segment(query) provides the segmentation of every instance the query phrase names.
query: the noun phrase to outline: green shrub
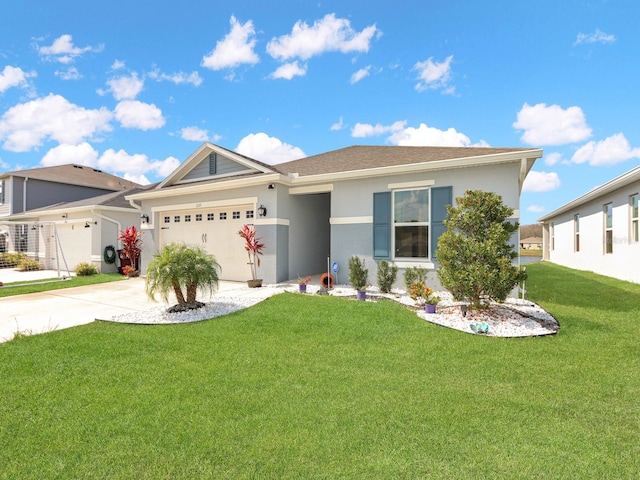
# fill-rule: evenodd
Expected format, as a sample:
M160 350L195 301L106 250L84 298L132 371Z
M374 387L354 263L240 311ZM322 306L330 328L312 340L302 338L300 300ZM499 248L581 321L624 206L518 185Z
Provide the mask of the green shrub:
M404 270L404 280L407 291L407 293L410 289L412 284L419 283L426 283L428 270L427 268L415 267L411 267Z
M23 272L28 271L35 271L42 270L44 267L40 261L25 258L20 261L18 265L18 270Z
M0 268L14 268L20 264L20 263L28 257L22 253L10 253L6 252L0 254Z
M368 274L368 270L364 268L364 260L363 260L356 256L354 256L349 259L349 281L352 287L357 290L361 291L365 291L366 287Z
M439 239L436 257L440 265L437 272L441 284L459 300L467 300L475 307L479 307L491 300L503 301L522 278L521 271L511 262L517 255L514 245L510 244L511 237L519 228L519 224L508 220L513 214L513 209L503 204L500 196L494 193L477 190L465 192L465 196L456 198L457 207L447 206L448 219L444 222L446 230Z
M389 293L392 287L395 282L397 275L398 268L395 264L390 265L386 260L381 260L378 264L378 271L377 275L378 281L378 285L382 293Z
M81 262L76 266L74 270L77 276L89 276L94 275L98 273L97 268L93 264L86 262Z

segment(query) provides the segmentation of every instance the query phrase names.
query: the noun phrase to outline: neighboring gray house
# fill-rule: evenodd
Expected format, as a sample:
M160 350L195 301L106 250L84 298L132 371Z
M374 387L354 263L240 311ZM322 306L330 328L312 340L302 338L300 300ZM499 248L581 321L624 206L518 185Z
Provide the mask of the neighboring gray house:
M640 283L640 237L638 207L640 195L640 166L633 169L594 189L542 217L537 221L543 224L543 259L571 268L590 271L624 280Z
M541 149L450 147L354 146L271 166L210 143L205 143L162 182L150 190L125 196L149 216L149 223L141 227L146 232L142 266L143 272L153 253L166 243L176 241L202 245L216 256L222 267L221 278L242 281L251 277L242 240L237 233L243 224L254 224L266 247L259 275L267 284L327 271L327 262L338 265L338 283L348 283L348 259L355 254L364 258L369 271L369 283L375 283L377 259L393 261L401 269L411 266L434 268L434 254L439 236L443 231L447 205L471 188L497 192L508 206L514 209L514 221L518 221L520 192L526 175L542 153Z
M140 213L124 199L124 193L140 186L135 183L90 167L69 164L63 165L0 173L0 251L15 251L25 253L31 258L41 261L47 269L56 267L64 259L71 270L80 262L93 262L100 271L115 271L115 266L108 266L101 259L105 243L117 245L116 225L123 223L140 226ZM60 258L55 254L60 248L65 258ZM116 217L112 222L110 216Z
M112 245L117 251L121 246L118 239L119 231L131 226L140 229L141 213L125 199L125 195L142 191L147 187L141 187L97 196L74 202L66 202L30 211L10 217L15 225L30 223L40 226L35 232L41 232L39 240L41 244L37 249L41 254L39 260L44 263L45 268L54 269L53 265L47 264L47 259L56 258L56 262L65 262L72 271L81 262L93 263L101 274L117 272L118 262L110 263L105 262L105 248ZM51 237L55 232L57 245L46 245L47 237ZM54 248L59 248L61 252L60 258L46 253ZM31 236L39 235L27 227L26 234ZM0 226L12 225L0 220ZM25 251L29 256L34 257L33 251ZM35 245L32 238L29 245ZM13 246L12 250L19 250Z

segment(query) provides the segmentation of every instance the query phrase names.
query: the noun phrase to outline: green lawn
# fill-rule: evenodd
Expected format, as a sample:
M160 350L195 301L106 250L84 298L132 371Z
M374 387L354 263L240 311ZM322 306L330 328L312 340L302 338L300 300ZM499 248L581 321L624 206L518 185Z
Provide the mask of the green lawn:
M527 266L529 296L553 313L562 325L559 335L544 338L502 339L471 335L428 324L394 302L364 303L339 298L282 294L245 311L201 323L165 326L134 326L102 322L20 339L0 345L0 478L80 478L139 479L248 478L331 479L335 478L504 479L633 479L640 474L640 286L540 263Z
M0 297L4 297L61 289L108 282L124 280L129 277L115 273L99 274L88 276L74 276L67 280L59 280L55 278L23 282L5 283L0 289Z

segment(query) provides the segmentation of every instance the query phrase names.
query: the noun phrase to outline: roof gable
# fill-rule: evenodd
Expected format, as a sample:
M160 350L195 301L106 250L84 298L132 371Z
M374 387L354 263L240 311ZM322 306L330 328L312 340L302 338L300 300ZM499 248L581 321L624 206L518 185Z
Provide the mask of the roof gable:
M159 184L157 188L162 188L177 185L247 175L265 173L272 173L276 170L265 164L214 144L207 142L199 147L195 152Z

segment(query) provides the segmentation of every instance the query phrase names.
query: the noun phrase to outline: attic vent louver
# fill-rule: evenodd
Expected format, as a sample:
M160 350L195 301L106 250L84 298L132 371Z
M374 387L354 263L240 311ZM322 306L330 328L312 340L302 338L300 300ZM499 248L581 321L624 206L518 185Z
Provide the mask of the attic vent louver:
M94 167L93 171L95 172L102 173L102 171L98 169L95 169Z
M83 167L79 165L73 165L73 167L78 169L82 169Z

